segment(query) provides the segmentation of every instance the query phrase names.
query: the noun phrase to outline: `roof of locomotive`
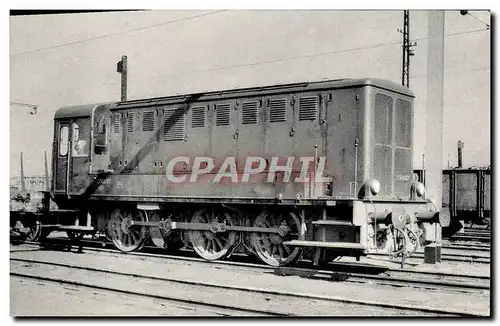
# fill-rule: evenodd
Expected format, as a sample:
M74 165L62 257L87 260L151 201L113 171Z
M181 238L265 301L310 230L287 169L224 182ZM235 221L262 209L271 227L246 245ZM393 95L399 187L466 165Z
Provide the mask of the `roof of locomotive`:
M414 97L414 93L409 89L389 80L373 78L365 78L361 79L344 79L287 84L278 84L278 85L217 91L179 95L127 101L123 102L112 102L60 107L54 114L54 119L59 119L81 117L90 117L94 109L98 106L108 104L111 110L116 109L157 105L184 103L199 100L197 101L224 99L246 96L270 95L280 93L304 92L305 91L331 89L353 88L365 86L371 86L384 89L404 95Z
M270 95L280 93L288 93L309 91L314 90L354 88L365 86L371 86L395 92L406 96L415 97L414 93L409 89L397 83L387 80L375 78L364 78L360 79L343 79L287 84L280 84L271 86L267 86L216 91L168 96L119 102L113 103L109 109L116 110L126 108L156 105L161 105L183 103L194 101L201 101L225 99L240 97Z
M90 117L94 109L101 105L110 104L112 103L96 103L94 104L79 105L73 106L68 106L62 107L57 110L54 115L54 119L74 118L77 117Z

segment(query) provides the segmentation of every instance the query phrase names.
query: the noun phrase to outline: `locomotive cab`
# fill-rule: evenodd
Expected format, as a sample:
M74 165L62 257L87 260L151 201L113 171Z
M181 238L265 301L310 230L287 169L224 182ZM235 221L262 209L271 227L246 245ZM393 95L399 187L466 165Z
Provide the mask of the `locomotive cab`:
M54 134L52 160L53 179L52 184L52 194L55 202L62 208L73 199L90 192L96 175L109 171L109 105L86 105L60 108L55 114L54 121Z

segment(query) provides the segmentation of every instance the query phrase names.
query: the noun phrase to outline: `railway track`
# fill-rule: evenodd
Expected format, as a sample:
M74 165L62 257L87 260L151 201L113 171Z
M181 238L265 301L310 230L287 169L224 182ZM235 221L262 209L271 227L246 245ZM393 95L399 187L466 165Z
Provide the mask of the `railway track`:
M473 242L490 243L491 241L491 237L489 236L468 235L463 235L455 234L449 239L452 241L462 241Z
M247 268L264 273L272 273L283 276L298 276L311 279L332 280L341 280L347 283L367 283L381 286L404 287L409 287L427 290L440 291L476 292L489 291L490 287L490 277L484 276L462 275L456 274L393 268L356 263L332 262L323 269L310 269L311 263L306 261L295 267L287 267L277 268L265 265L243 261L228 260L216 261L207 261L197 257L188 257L178 254L172 255L138 252L128 253L137 257L144 257L160 259L180 260L208 264L230 268L238 267ZM112 249L96 248L86 248L97 254L106 254L118 259L124 255ZM36 249L36 244L31 246Z
M443 246L441 257L442 261L475 263L486 264L490 264L490 258L482 253L489 252L489 246L482 245L472 246L465 244L458 246L454 245L452 241L449 245ZM97 240L84 238L81 241L85 247L102 247L107 246L110 248L114 248L111 242L104 238ZM69 239L66 237L52 237L44 240L42 243L51 244L56 243L69 243ZM144 246L142 250L145 250L149 252L166 252L162 249L155 247ZM425 255L421 252L415 252L410 259L423 259ZM465 251L464 254L454 252L450 253L445 252L447 248L456 251ZM375 256L382 257L387 255L380 253L371 253L370 256ZM40 242L29 242L33 244L40 244ZM185 253L185 251L181 251L180 252Z
M437 315L471 317L484 316L478 313L439 308L431 306L416 306L399 303L387 303L370 300L354 299L349 299L338 297L254 287L224 284L213 282L196 282L177 278L152 276L141 273L122 272L108 268L100 268L85 266L77 264L46 261L38 259L24 259L11 257L11 276L86 287L132 295L137 295L220 309L226 314L273 316L331 315L337 312L343 316L353 313L358 316L363 315ZM217 293L217 299L212 298Z
M460 241L467 242L471 242L485 244L491 242L491 230L479 229L475 229L465 228L463 232L460 233L456 233L449 237L449 240L453 242Z
M478 245L480 244L473 245L469 245L466 243L449 243L451 244L443 245L443 248L456 249L458 250L469 251L490 252L492 246L488 245Z
M463 262L481 264L491 264L490 257L488 257L483 255L471 254L446 253L445 253L441 252L441 261L456 262ZM410 258L406 259L409 261L413 261L416 259L424 259L424 253L420 252L417 252L412 254ZM372 256L383 257L387 255L381 253L372 253L368 256Z

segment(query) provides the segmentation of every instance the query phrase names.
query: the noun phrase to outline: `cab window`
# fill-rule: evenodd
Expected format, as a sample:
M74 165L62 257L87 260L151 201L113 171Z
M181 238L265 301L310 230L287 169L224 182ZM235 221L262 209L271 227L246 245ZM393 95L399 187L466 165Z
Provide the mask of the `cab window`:
M102 155L107 153L108 133L107 122L107 118L106 120L105 116L100 116L100 117L96 125L94 139L94 153Z
M68 127L69 126L63 126L60 128L59 143L59 155L62 156L66 156L68 152L69 129Z
M72 157L85 157L89 155L88 147L89 129L87 124L83 123L83 121L78 121L72 124Z

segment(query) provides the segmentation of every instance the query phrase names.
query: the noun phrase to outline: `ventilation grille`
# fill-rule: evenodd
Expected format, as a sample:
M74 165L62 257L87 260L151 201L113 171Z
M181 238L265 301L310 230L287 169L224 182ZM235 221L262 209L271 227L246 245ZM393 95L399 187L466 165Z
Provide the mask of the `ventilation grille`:
M299 101L299 121L306 120L315 120L317 116L318 106L318 98L317 96L314 96L310 97L301 97Z
M216 125L219 126L229 125L230 123L230 115L231 111L230 108L230 104L218 104L220 105L216 105Z
M206 111L204 107L198 107L196 108L192 108L192 128L198 128L205 127Z
M121 114L113 114L113 133L119 133L120 131L121 118Z
M257 102L247 102L242 104L242 124L253 124L257 123Z
M270 102L270 122L285 122L286 120L286 99L271 99Z
M143 115L143 120L142 131L154 131L155 121L154 111L145 111Z
M171 141L184 140L185 136L185 115L183 109L173 109L169 110L164 110L164 122L163 137L164 141Z
M134 112L129 112L128 114L127 127L127 131L129 132L133 132L134 130Z

